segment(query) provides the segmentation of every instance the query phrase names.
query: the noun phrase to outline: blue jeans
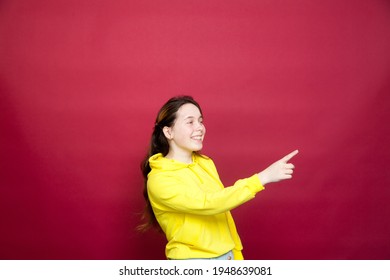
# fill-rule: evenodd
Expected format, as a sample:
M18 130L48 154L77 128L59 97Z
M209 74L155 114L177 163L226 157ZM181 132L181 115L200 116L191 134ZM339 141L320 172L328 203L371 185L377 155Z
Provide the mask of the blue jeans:
M215 258L210 258L210 260L234 260L234 256L232 251L229 251L229 252L225 254Z
M234 260L234 256L232 251L230 251L220 256L212 258L190 258L186 260Z

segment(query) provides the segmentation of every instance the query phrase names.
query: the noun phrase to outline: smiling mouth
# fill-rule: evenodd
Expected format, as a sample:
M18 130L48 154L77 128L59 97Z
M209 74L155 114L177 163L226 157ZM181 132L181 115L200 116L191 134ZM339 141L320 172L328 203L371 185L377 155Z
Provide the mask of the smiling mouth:
M194 136L190 138L193 138L191 139L198 140L202 140L203 138L203 136Z

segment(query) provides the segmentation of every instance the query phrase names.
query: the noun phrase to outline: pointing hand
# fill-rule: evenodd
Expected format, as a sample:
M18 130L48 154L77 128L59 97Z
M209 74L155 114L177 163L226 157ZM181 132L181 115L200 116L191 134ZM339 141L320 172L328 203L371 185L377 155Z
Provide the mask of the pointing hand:
M287 179L291 179L292 177L294 166L292 163L288 163L288 161L292 159L297 153L298 155L298 150L295 150L281 159L277 161L261 172L258 175L261 183L264 185L268 183L276 182Z

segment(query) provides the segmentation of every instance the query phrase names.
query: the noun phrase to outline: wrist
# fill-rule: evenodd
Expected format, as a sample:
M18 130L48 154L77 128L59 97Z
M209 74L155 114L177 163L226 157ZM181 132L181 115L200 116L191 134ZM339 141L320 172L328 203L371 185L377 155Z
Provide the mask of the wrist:
M257 174L261 183L263 186L269 183L269 180L266 172L263 171Z

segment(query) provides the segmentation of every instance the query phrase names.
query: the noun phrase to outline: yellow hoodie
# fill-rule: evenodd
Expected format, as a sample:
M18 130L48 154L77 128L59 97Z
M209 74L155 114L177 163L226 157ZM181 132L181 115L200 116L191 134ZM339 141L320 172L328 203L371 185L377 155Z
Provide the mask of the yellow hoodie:
M264 189L256 174L246 179L238 180L233 186L224 188L213 162L209 157L193 153L193 163L188 164L166 158L159 154L152 156L149 160L151 171L148 176L147 188L150 201L157 220L166 236L168 242L166 246L166 255L168 259L214 258L233 250L235 259L244 259L241 252L243 248L232 217L230 210L253 198L256 193Z

